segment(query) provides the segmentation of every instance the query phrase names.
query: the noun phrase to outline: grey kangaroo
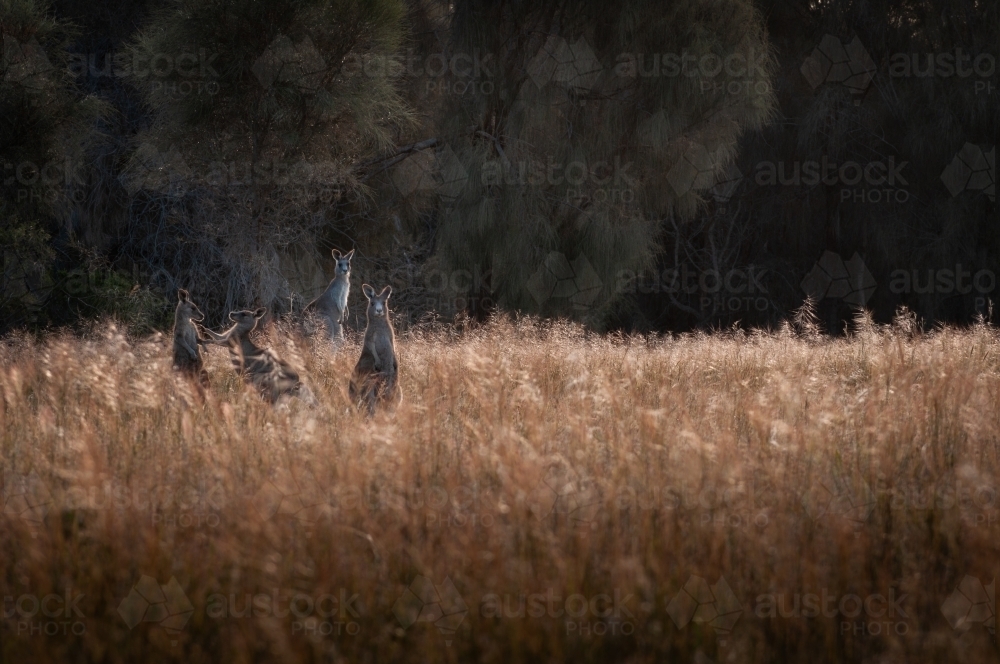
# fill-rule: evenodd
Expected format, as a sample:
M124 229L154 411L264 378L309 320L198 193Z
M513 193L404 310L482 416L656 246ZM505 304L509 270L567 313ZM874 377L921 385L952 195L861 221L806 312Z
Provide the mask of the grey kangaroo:
M314 404L315 400L294 369L269 349L259 347L250 338L250 334L267 311L263 307L253 311L247 310L229 312L229 317L235 324L221 335L205 329L214 344L228 345L235 370L257 389L265 400L273 404L282 397L294 395L301 397L310 404Z
M371 286L364 284L362 289L368 301L367 314L367 323L362 350L351 379L349 389L350 399L361 408L365 408L369 416L373 415L377 406L384 404L393 407L401 403L402 395L398 380L398 361L395 349L395 339L388 308L388 300L391 294L391 287L387 286L377 295Z
M353 249L345 255L338 250L333 248L332 255L336 262L335 275L324 292L305 307L304 312L314 310L323 318L326 323L331 340L337 345L344 339L343 327L347 320L348 310L347 306L350 284L351 259L354 253Z
M178 289L178 301L175 311L175 317L173 335L173 367L184 374L197 379L201 385L207 387L209 382L207 371L204 368L201 346L205 345L206 341L199 332L197 323L203 320L204 316L200 309L190 298L188 291L184 289Z

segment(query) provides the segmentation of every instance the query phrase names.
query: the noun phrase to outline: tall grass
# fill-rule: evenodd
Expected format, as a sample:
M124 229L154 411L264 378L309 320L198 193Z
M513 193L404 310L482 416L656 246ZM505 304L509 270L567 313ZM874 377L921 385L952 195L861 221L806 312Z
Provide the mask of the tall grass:
M836 340L790 330L652 338L597 336L568 325L501 320L466 332L412 330L398 340L404 401L396 413L364 420L347 401L347 381L359 350L356 339L339 352L271 327L266 342L302 368L321 406L268 407L233 374L223 348L208 352L212 386L203 394L171 372L167 338L127 339L110 326L87 336L8 337L0 347L0 426L5 483L0 548L2 661L554 661L994 661L998 649L989 631L986 592L999 566L996 488L1000 431L1000 340L991 326L920 333L907 327L881 328L861 319L855 335Z

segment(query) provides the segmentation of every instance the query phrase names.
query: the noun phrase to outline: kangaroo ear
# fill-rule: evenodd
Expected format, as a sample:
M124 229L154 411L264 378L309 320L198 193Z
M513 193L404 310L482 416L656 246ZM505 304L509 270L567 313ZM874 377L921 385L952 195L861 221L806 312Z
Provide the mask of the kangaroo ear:
M351 249L347 254L343 255L343 258L349 260L353 257L355 249Z
M374 290L371 286L367 284L362 284L362 290L367 299L371 300L376 297Z
M259 319L265 315L266 313L266 308L261 307L261 308L256 309L253 313L255 318Z
M337 249L332 249L331 253L334 259L338 259L342 256L341 252Z
M183 289L178 289L178 300L182 302L189 301L189 294L187 290Z
M379 295L379 298L386 300L390 297L392 290L391 285L387 285L381 292Z

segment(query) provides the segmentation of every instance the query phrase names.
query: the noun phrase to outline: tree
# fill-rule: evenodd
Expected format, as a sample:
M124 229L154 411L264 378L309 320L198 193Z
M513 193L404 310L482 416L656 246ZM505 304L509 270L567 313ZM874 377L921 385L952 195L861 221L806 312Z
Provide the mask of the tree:
M405 7L400 0L282 0L264 3L251 0L179 0L158 11L119 61L129 80L139 87L153 116L149 128L134 139L135 148L124 175L133 198L128 252L157 269L164 287L215 288L200 295L212 308L229 309L254 303L285 310L300 288L288 281L288 262L315 257L319 241L353 209L369 207L371 192L362 180L360 166L392 145L396 132L411 123L411 113L384 67L372 66L397 51L404 32Z
M986 164L989 151L995 148L1000 117L993 72L998 55L998 7L993 3L928 1L913 3L820 3L802 2L760 2L779 64L775 81L782 120L742 139L738 167L745 176L736 198L719 217L716 228L736 228L741 239L733 259L768 268L771 309L755 316L739 312L729 318L764 324L785 316L810 294L819 299L818 311L828 331L839 332L861 304L887 323L902 304L927 320L969 321L988 310L990 276L999 270L995 203L984 186L963 179L964 160ZM866 290L856 297L843 298L835 288L807 294L807 277L828 250L848 262L856 253L864 265ZM670 312L656 322L682 327L706 321ZM819 182L808 177L808 164L837 165ZM706 249L704 238L682 233L680 245ZM853 76L845 78L829 65L838 57L847 62ZM986 270L977 291L970 282L979 270ZM960 287L957 272L967 272ZM959 156L967 143L969 156Z
M73 195L84 169L84 155L90 141L89 124L105 110L105 106L92 97L79 94L66 63L66 46L75 35L70 25L50 16L48 4L37 0L1 0L0 5L0 38L3 44L0 59L0 159L3 181L0 190L0 242L3 264L2 287L0 291L0 317L5 328L29 323L43 324L49 321L47 306L54 280L52 239L70 215Z
M665 222L687 223L704 205L704 194L718 183L733 159L741 132L761 127L773 109L770 79L773 65L764 28L751 3L738 0L668 4L632 0L620 3L582 2L497 3L467 0L456 3L452 20L452 53L469 61L490 59L482 74L490 84L469 95L455 96L441 124L446 143L436 156L445 195L438 232L438 255L446 269L490 271L494 297L503 307L579 317L600 326L623 295L622 283L653 264Z

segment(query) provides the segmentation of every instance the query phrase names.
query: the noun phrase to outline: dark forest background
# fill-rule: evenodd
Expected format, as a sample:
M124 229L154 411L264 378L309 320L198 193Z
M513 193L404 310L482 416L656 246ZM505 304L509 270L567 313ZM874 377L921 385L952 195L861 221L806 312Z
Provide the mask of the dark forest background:
M993 1L833 2L794 0L589 1L277 0L90 1L0 0L3 58L0 67L0 244L3 254L0 329L61 327L111 314L139 332L168 326L177 288L188 288L214 325L231 309L266 305L274 315L298 312L332 277L331 249L355 250L352 301L363 283L391 284L398 326L432 317L484 317L496 309L576 318L599 330L657 331L779 323L811 297L825 329L837 333L860 306L885 322L905 306L927 325L991 316L1000 268L1000 221L995 200L995 158L1000 112L1000 11ZM363 326L363 307L354 301L351 323Z

